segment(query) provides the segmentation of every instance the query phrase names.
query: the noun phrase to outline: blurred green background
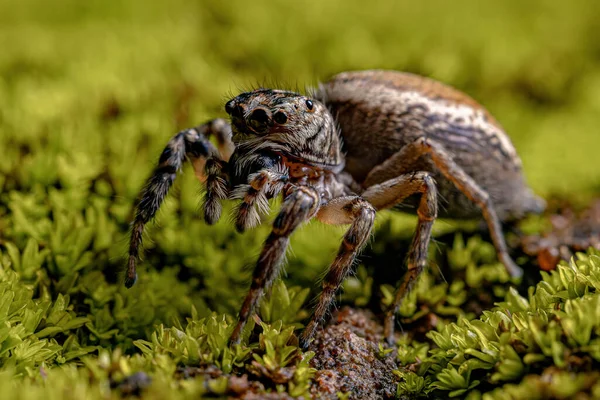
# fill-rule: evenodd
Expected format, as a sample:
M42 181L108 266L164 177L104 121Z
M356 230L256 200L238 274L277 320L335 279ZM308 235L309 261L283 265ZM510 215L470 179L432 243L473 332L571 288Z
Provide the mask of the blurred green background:
M131 347L131 340L147 337L156 325L188 313L192 303L203 316L212 310L233 314L248 283L248 265L252 264L269 227L258 228L258 234L237 235L225 217L215 228L206 228L198 214L200 186L187 168L160 214L159 223L150 227L147 256L135 289L124 291L115 272L123 268L132 203L168 139L179 130L224 115L224 101L245 88L262 85L304 89L341 71L374 68L398 69L428 76L458 87L485 105L507 130L521 156L529 183L542 196L560 195L581 203L600 192L600 8L595 0L547 1L367 1L343 0L309 1L257 0L252 1L114 0L0 0L0 243L2 271L15 270L35 301L56 301L58 294L71 295L70 317L90 318L85 325L48 336L60 344L72 334L83 344ZM311 224L294 237L287 282L311 287L336 250L342 229ZM436 225L450 227L454 224L441 222ZM40 328L49 323L44 316Z
M17 165L24 182L37 175L47 183L63 178L56 163L64 159L65 167L76 169L85 162L88 175L112 168L105 154L112 151L129 175L121 178L125 195L133 196L165 141L175 130L224 114L222 106L227 97L245 87L261 84L304 88L343 70L385 68L411 71L436 78L462 89L483 103L505 126L522 156L530 182L541 194L598 190L600 185L600 132L600 40L598 30L600 8L591 0L560 2L511 0L488 5L474 1L287 1L75 1L3 0L0 4L0 97L2 144L6 152L0 163L2 173L16 169L15 155L23 145L33 148L32 154ZM119 106L119 118L99 128L99 118L113 102ZM58 148L61 157L48 160L37 149ZM140 148L140 132L147 133L144 139L149 158Z

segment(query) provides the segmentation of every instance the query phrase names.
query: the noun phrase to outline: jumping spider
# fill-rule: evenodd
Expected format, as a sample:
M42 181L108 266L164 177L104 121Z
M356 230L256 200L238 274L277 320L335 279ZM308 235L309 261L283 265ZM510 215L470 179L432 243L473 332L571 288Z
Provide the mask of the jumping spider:
M282 194L283 203L258 259L250 288L239 313L239 320L231 336L231 343L238 343L243 328L263 293L279 274L290 236L301 224L313 218L327 224L350 224L336 257L328 270L317 306L300 339L302 346L306 346L329 308L340 285L351 269L355 259L370 237L377 211L403 204L414 205L418 219L416 230L406 261L408 270L397 289L394 303L385 316L385 336L391 344L394 339L394 314L426 265L432 225L437 216L463 219L484 217L500 260L513 278L523 273L508 254L500 222L520 218L527 213L540 213L545 203L529 189L522 174L521 162L510 140L492 116L470 97L441 83L411 74L388 71L343 72L323 84L309 96L283 90L259 89L239 95L226 103L225 109L231 120L216 119L179 133L170 140L159 159L158 165L142 191L132 230L125 285L130 288L136 280L136 266L144 225L154 217L185 159L191 162L198 178L205 183L204 218L208 224L214 224L221 216L221 201L228 199L240 200L235 215L235 226L240 233L260 223L260 214L268 211L270 199ZM210 136L216 137L217 148L209 140Z

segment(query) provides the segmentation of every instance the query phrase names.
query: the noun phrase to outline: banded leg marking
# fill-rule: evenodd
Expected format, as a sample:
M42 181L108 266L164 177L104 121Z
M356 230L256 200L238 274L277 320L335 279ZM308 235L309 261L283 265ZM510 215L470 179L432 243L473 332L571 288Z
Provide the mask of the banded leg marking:
M314 188L301 186L297 188L288 195L284 201L281 209L273 224L273 228L264 245L254 270L251 287L244 301L239 313L239 319L230 339L230 344L236 344L240 342L243 329L264 291L269 288L274 279L278 276L291 235L301 223L307 221L314 216L319 206L320 198L318 193Z
M139 260L139 250L142 245L144 225L154 218L183 164L186 159L190 160L199 179L205 180L204 167L207 160L219 157L217 149L208 139L206 135L214 131L213 125L219 126L218 131L224 130L222 120L214 120L198 127L181 131L168 142L159 159L158 164L142 189L139 196L139 201L136 207L135 217L132 226L129 249L129 256L125 280L126 287L132 287L137 278L136 265Z
M330 224L352 224L344 236L336 257L330 267L324 280L321 294L310 321L300 336L300 345L306 349L319 324L323 319L328 311L341 284L352 268L355 258L368 241L375 219L375 210L371 204L357 196L349 196L334 199L320 209L316 217L321 221Z
M385 315L384 332L389 345L394 343L394 332L395 314L398 309L427 264L428 248L431 238L431 232L434 220L437 216L437 190L433 178L424 171L400 176L369 188L363 195L365 199L369 200L378 210L395 206L411 195L417 193L421 194L419 205L417 209L418 221L416 230L406 259L407 271L396 290L394 302Z

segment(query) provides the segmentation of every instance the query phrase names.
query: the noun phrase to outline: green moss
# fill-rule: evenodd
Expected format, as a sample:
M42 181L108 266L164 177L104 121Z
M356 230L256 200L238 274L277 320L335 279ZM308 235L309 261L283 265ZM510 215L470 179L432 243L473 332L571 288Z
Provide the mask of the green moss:
M532 394L527 388L532 385L541 385L542 380L536 380L532 375L551 376L565 384L547 386L542 391L552 398L568 398L576 393L594 391L593 385L600 385L596 371L600 360L600 295L597 291L600 287L600 251L590 249L587 254L580 254L570 263L561 263L556 270L549 273L542 273L542 280L523 297L511 288L501 302L495 307L485 311L481 317L475 319L459 317L456 322L440 325L437 330L426 334L434 346L424 355L425 345L418 342L400 344L399 358L405 367L397 372L403 380L398 389L399 395L410 395L416 393L433 393L441 397L463 396L482 386L485 393L494 387L521 381L519 385L506 385L513 398L531 398ZM504 398L500 388L483 395L485 399ZM420 357L413 356L420 351Z
M315 295L316 282L335 252L344 228L308 224L293 238L287 276L260 305L259 316L248 325L242 347L225 346L261 244L269 229L268 223L246 236L235 233L226 217L214 227L207 227L198 216L199 184L188 170L180 178L155 223L149 226L139 284L127 291L121 283L132 203L166 141L177 130L221 115L225 96L261 81L301 88L345 69L392 68L425 74L457 86L481 101L505 125L522 157L527 177L539 194L559 193L581 203L597 191L600 178L598 120L600 113L600 70L596 34L599 12L593 0L557 2L510 0L497 5L436 1L432 4L388 0L365 7L362 1L333 0L325 2L217 1L80 1L0 0L0 341L0 390L7 399L63 398L115 399L143 393L143 398L193 398L234 394L230 374L246 374L262 383L258 391L285 391L295 396L306 395L314 372L308 364L312 354L299 351L295 335L310 310L305 300ZM525 297L515 293L490 244L475 237L458 236L451 249L431 249L432 265L398 313L407 334L399 345L398 360L413 370L400 369L399 394L494 398L541 396L598 396L597 374L593 370L598 361L597 262L592 252L548 275ZM410 233L415 219L384 213L378 220L377 240L355 275L345 282L341 302L367 307L380 292L384 304L391 301L393 283L373 280L377 270L397 268L404 255L387 244ZM435 228L441 233L457 227L440 221ZM548 221L531 220L528 229L537 229ZM438 326L425 336L434 315ZM193 367L213 372L193 375ZM443 278L436 267L447 265ZM378 356L391 357L382 347Z

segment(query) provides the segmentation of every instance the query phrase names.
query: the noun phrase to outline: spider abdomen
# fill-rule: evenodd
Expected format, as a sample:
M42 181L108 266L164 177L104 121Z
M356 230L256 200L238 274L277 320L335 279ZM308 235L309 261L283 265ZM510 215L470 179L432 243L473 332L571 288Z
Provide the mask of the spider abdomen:
M371 173L409 144L421 139L436 141L452 156L454 162L488 193L501 219L517 218L529 212L540 211L541 203L528 187L522 174L521 161L511 141L500 125L485 109L469 96L437 81L411 74L392 71L373 70L341 73L322 85L317 95L329 108L340 128L346 160L346 171L365 187L382 182L397 174L399 170ZM425 155L412 160L406 159L403 173L422 171L430 172L436 180L440 196L440 216L459 218L472 218L480 215L480 210L451 182L436 169L430 159Z

